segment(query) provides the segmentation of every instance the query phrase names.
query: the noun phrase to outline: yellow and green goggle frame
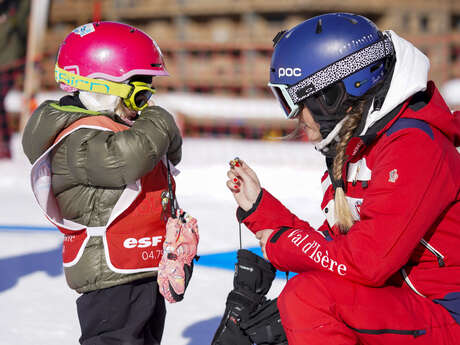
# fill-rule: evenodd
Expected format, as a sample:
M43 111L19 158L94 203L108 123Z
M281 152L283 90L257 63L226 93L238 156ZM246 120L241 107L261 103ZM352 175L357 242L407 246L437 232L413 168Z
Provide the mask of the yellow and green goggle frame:
M135 111L139 111L147 107L150 96L155 93L155 89L153 89L149 83L137 81L132 81L127 84L114 82L106 80L89 78L72 73L61 68L55 65L55 78L56 82L65 84L80 90L110 95L118 96L122 98L125 105L129 108Z

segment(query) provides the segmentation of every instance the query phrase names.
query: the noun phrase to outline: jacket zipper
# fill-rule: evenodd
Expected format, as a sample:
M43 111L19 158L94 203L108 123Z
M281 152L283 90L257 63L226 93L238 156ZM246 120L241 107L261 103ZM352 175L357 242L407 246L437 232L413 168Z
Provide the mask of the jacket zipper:
M437 259L439 267L444 267L445 265L444 259L445 257L437 250L429 244L426 240L422 239L421 238L420 242L423 246L429 250ZM410 288L417 294L423 297L426 297L417 290L410 280L404 268L403 269L402 267L401 272L405 281Z
M429 250L432 254L436 256L438 263L439 267L444 267L445 265L444 259L445 257L437 250L429 244L426 240L422 239L421 238L420 242L423 246Z
M410 280L404 268L400 268L402 269L400 270L405 282L416 294L422 297L426 298L426 296L420 293L415 287Z
M426 330L421 329L417 330L406 330L384 329L378 329L374 330L368 329L360 329L352 327L348 325L347 326L347 327L358 333L368 334L375 335L389 334L404 335L411 335L415 338L422 335L426 334Z

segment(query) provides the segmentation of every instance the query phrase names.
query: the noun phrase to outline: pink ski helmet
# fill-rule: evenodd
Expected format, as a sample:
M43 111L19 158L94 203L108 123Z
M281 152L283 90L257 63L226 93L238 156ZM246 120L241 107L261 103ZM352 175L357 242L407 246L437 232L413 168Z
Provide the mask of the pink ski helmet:
M95 22L83 25L73 30L64 40L59 49L57 60L58 67L74 74L89 78L97 78L117 82L123 82L135 75L160 76L165 76L169 75L166 70L161 51L156 42L146 33L129 25L116 22Z

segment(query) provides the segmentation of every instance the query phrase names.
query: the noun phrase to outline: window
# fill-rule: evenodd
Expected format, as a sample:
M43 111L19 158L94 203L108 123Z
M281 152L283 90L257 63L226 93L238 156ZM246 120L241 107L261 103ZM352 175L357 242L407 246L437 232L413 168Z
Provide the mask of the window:
M419 23L420 31L424 32L428 32L429 30L429 19L428 15L424 14L419 16Z

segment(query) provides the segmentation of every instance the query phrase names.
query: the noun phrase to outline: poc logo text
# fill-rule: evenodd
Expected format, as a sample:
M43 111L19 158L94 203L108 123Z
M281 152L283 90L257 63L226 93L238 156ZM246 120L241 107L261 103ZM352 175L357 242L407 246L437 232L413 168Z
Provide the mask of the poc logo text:
M285 67L280 67L278 70L278 77L287 76L287 77L296 76L301 76L301 68L292 68L288 67L284 68Z

